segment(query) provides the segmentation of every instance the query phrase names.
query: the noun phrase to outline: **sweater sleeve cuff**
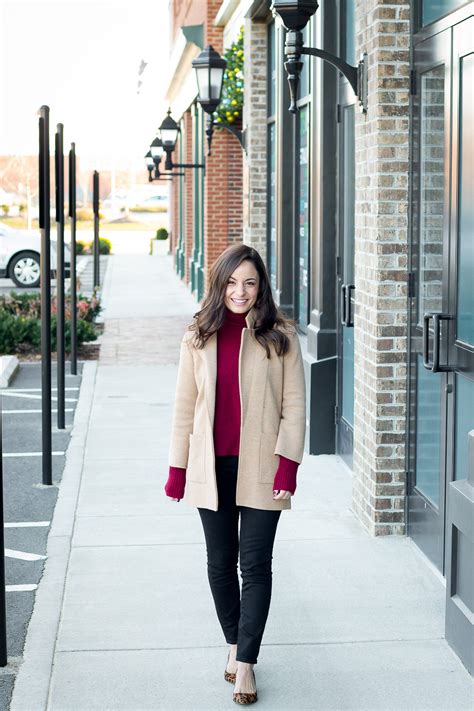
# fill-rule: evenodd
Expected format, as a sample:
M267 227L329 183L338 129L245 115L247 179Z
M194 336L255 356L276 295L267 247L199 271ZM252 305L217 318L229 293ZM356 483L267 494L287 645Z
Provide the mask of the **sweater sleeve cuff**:
M184 495L186 476L186 469L177 467L169 466L169 472L168 479L164 487L167 497L182 499Z
M279 454L279 465L275 475L273 488L276 490L281 490L288 491L292 494L294 494L296 487L296 477L299 463L293 460L287 458Z

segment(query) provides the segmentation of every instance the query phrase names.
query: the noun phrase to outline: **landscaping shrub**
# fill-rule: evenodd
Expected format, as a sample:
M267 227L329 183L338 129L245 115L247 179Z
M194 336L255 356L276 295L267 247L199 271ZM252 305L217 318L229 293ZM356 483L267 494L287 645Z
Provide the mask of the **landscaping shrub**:
M157 229L156 235L155 239L160 240L164 240L168 238L168 232L166 228L162 227Z
M11 354L19 351L21 346L29 346L38 352L41 345L41 306L40 295L34 292L20 293L11 291L9 296L4 295L0 296L0 353L7 353ZM77 334L78 344L98 339L94 321L102 309L95 289L91 297L84 296L79 294L77 300ZM71 335L70 337L71 299L69 294L65 296L65 338L66 350L70 349ZM56 350L56 333L57 317L56 298L51 298L51 310L52 350Z
M110 254L111 252L112 245L111 241L106 238L100 237L99 238L99 254ZM92 242L90 247L92 252Z
M0 353L14 353L17 349L19 344L24 343L28 343L35 346L40 346L41 341L40 324L40 320L21 316L16 316L0 308Z

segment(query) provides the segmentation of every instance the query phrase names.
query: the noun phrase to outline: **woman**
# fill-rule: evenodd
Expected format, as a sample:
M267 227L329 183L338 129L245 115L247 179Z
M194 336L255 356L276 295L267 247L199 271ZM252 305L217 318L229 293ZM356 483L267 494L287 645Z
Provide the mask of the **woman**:
M303 457L305 429L305 389L302 356L294 322L284 317L275 305L264 263L256 250L243 244L228 247L217 259L211 269L208 293L181 343L169 456L169 476L164 491L174 501L180 501L186 491L186 502L198 508L206 540L208 577L219 621L230 648L224 678L235 684L233 700L246 705L258 699L253 667L256 663L270 605L272 578L271 560L276 529L282 509L291 509L291 495L295 493L297 468ZM238 554L243 585L241 596L237 571ZM240 541L238 528L240 515Z

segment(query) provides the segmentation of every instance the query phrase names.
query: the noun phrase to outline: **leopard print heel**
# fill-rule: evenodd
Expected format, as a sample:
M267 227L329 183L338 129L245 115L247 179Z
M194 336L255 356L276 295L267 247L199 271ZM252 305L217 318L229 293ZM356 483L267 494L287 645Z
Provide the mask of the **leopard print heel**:
M248 693L240 692L233 692L233 701L238 704L246 705L251 704L257 701L258 697L257 695L257 691L253 692L246 692ZM256 687L255 675L252 668L253 680Z

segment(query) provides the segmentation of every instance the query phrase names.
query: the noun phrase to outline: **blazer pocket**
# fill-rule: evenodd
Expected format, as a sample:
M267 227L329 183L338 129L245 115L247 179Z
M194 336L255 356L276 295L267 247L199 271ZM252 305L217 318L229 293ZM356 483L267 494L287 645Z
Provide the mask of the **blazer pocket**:
M279 462L279 456L274 453L275 448L278 435L275 433L261 433L260 445L259 468L259 481L263 483L273 483L275 474L277 470Z
M199 482L206 482L206 438L204 433L193 433L189 435L189 449L188 462L186 474L186 479L190 481Z

